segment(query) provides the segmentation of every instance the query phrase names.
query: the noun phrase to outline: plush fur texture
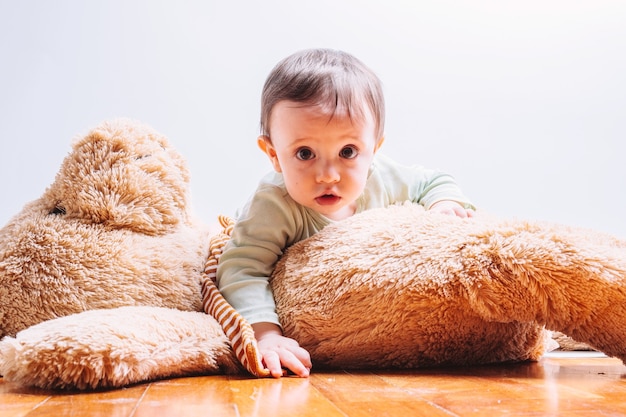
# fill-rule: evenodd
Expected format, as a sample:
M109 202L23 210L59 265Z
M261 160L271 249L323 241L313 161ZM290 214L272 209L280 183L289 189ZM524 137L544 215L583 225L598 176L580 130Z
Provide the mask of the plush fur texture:
M482 216L469 220L425 212L420 206L406 205L369 211L329 226L320 233L291 247L278 264L272 284L285 334L296 338L315 358L317 366L365 367L415 367L439 365L460 365L537 359L547 347L543 328L560 331L622 360L626 359L626 243L606 235L557 225L519 221L504 221Z
M189 174L186 163L165 138L149 127L133 121L121 119L104 123L76 141L52 184L39 199L30 203L0 231L0 336L15 335L18 331L46 320L88 310L133 305L149 305L197 311L201 311L200 280L208 248L208 228L193 218L189 198Z
M22 384L51 389L89 389L119 387L142 381L187 375L221 373L226 374L239 373L243 370L233 353L221 327L212 317L201 312L191 312L159 307L129 306L116 308L89 311L43 322L20 332L18 339L6 338L0 345L1 369L6 380L17 381Z
M498 220L482 215L470 220L429 213L412 204L365 212L329 226L313 237L289 248L280 260L271 281L285 332L311 352L315 367L370 368L465 365L538 359L552 341L543 327L561 332L622 360L626 359L626 242L592 231L542 223ZM0 230L0 336L0 372L6 380L45 388L84 389L119 387L148 380L185 375L242 372L224 332L213 318L200 312L200 284L208 248L207 228L192 218L188 197L188 174L183 160L160 135L144 125L124 120L105 123L77 141L51 187Z

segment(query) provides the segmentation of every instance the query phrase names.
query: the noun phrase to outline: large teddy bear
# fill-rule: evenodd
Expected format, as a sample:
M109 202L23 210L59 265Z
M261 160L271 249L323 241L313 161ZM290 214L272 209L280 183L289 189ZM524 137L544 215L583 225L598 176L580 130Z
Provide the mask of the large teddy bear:
M47 388L89 389L115 387L154 379L184 375L248 372L265 376L249 325L222 299L212 280L222 245L227 241L233 220L221 219L224 230L210 238L207 227L193 218L189 201L189 177L184 161L161 135L144 125L128 120L116 120L101 125L76 142L54 181L41 198L29 204L0 231L0 338L0 372L6 380ZM365 212L329 226L318 234L289 248L278 262L271 281L285 335L294 338L311 353L315 368L414 368L447 365L469 365L538 359L553 342L549 330L559 331L612 356L626 359L626 242L603 234L554 224L496 219L485 215L463 219L425 212L419 205L407 204Z

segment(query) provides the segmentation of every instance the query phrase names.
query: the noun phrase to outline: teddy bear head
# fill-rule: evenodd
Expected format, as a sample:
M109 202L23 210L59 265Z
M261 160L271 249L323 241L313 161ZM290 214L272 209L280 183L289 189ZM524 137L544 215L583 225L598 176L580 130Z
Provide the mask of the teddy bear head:
M146 125L127 119L116 119L103 123L74 141L72 151L65 157L53 182L39 198L29 203L0 230L0 336L13 335L25 328L43 321L88 310L133 305L150 305L188 310L200 310L200 281L208 248L208 232L202 223L193 216L189 195L190 176L185 161L164 137Z
M127 229L134 232L155 235L166 233L180 222L188 219L189 182L190 176L184 160L170 145L166 138L148 126L128 119L116 119L105 122L74 142L72 152L65 158L55 179L43 195L42 200L48 213L64 217L68 220L101 225L107 229Z

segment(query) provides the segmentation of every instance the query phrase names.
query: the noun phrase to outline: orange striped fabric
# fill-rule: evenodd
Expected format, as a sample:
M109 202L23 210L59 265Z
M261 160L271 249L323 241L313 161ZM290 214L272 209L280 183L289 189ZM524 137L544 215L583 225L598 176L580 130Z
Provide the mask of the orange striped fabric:
M223 297L216 286L216 276L217 266L224 246L230 238L234 224L234 220L226 216L219 215L218 220L224 230L211 238L208 257L205 267L205 274L202 280L202 294L203 308L206 313L212 316L219 322L231 344L236 356L242 365L252 374L259 377L266 377L270 375L269 371L263 365L252 327Z

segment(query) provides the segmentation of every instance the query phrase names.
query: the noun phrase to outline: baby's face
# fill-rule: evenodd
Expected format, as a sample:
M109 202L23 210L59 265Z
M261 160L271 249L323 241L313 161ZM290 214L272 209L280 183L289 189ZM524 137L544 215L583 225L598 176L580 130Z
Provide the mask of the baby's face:
M363 121L351 120L348 116L336 115L332 117L319 106L303 106L303 104L289 101L281 101L274 106L270 121L271 138L261 137L260 144L265 150L277 171L282 173L288 193L298 203L314 210L334 220L341 220L354 214L356 207L356 200L363 192L372 160L380 142L375 136L375 125L370 113Z

